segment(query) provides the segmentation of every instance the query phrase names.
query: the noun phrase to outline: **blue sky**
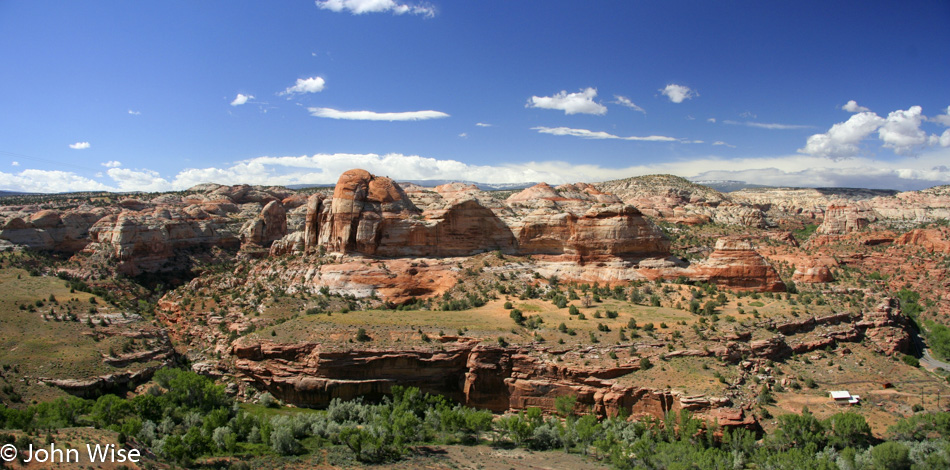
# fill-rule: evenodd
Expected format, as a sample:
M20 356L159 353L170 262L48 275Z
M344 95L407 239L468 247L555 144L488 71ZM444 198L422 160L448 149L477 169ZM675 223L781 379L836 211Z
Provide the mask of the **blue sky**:
M57 2L5 0L0 9L0 189L37 191L182 189L201 182L269 184L333 183L344 169L358 167L399 179L460 179L487 182L547 181L553 183L602 180L652 173L780 185L853 186L912 189L950 183L950 1L877 2L475 1L342 0L284 1Z

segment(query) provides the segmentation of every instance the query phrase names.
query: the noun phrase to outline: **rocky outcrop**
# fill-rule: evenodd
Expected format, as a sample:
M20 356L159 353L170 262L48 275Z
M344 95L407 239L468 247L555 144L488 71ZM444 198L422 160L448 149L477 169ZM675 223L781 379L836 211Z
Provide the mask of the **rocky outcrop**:
M161 369L165 365L157 365L133 372L129 371L83 379L69 379L39 378L38 380L50 386L57 387L70 394L85 398L94 398L107 393L119 393L124 390L128 390L138 384L148 381L157 370Z
M555 188L542 183L511 196L504 204L486 197L472 187L459 184L442 185L431 191L413 187L414 197L425 204L426 210L420 211L400 186L388 178L374 176L363 170L349 170L341 176L330 202L308 201L308 215L304 238L306 250L312 241L332 252L353 253L386 257L441 257L462 256L497 250L506 253L551 255L582 262L605 257L641 257L649 255L669 255L669 243L656 226L646 220L636 208L621 204L616 196L606 194L587 184L564 185Z
M764 215L760 209L748 203L735 200L730 196L708 187L696 184L682 178L671 175L649 175L639 177L608 181L595 185L601 190L618 195L624 202L635 206L648 216L662 218L672 222L694 225L708 221L726 225L738 225L763 228L767 225Z
M304 232L304 249L308 251L317 249L319 240L320 220L320 215L322 211L323 196L319 194L313 194L307 199L306 206L306 214Z
M824 219L822 223L815 232L826 235L842 235L863 230L871 223L877 220L877 215L871 207L865 202L855 202L849 203L841 201L837 201L828 205L824 215Z
M457 264L463 260L459 258L441 258L437 259L405 258L371 260L366 258L346 256L334 263L324 263L314 266L308 258L285 260L267 260L257 263L248 274L248 279L283 285L289 293L304 292L316 294L326 287L332 294L349 295L364 299L376 295L390 302L400 304L417 299L425 299L440 295L455 285L458 274ZM271 247L272 254L286 243L290 245L298 243L293 240L299 233L289 235Z
M912 349L912 339L908 319L901 313L899 300L892 298L887 298L872 311L864 314L861 320L854 325L864 334L877 349L886 354L892 355L896 353L910 353Z
M272 200L265 205L258 217L247 221L242 228L240 234L242 249L266 248L270 247L272 243L284 237L287 232L287 225L286 210L280 201Z
M80 251L90 243L89 230L97 221L111 212L107 209L93 209L88 210L42 210L32 213L25 211L12 214L0 223L0 238L14 244L28 247L36 250L55 251L73 253Z
M917 246L930 253L950 253L950 233L945 229L914 229L898 237L893 243L897 245L910 245Z
M442 394L468 406L501 412L537 407L549 412L555 411L555 399L568 395L577 396L577 408L588 410L600 416L614 416L620 413L661 417L684 406L683 401L670 392L620 385L606 378L616 376L609 371L578 369L540 360L532 349L478 345L470 342L456 343L441 350L355 350L339 352L324 351L317 343L285 344L262 342L234 345L232 350L238 372L250 382L287 402L301 406L326 406L333 398L378 397L389 393L393 385L413 385L426 392ZM686 399L686 407L697 410L709 410L728 405L728 401L708 400L702 402ZM635 363L623 368L624 374L639 368ZM746 418L741 413L735 419L745 424Z
M950 219L950 186L944 185L917 191L900 192L893 197L877 197L868 202L878 214L887 219L914 222L925 222L940 219Z
M749 343L750 351L756 356L777 360L784 359L791 353L800 354L845 342L860 342L866 339L868 344L884 354L910 353L912 349L912 334L910 325L907 319L899 310L899 302L892 298L887 298L873 310L854 317L847 313L840 313L791 321L774 325L774 330L782 333L765 340L753 341ZM790 346L785 338L798 335L807 335Z
M236 248L239 242L230 230L229 220L208 214L199 209L191 210L159 207L151 211L140 212L124 211L119 214L107 216L95 223L89 230L90 242L83 251L91 253L98 253L116 262L118 271L130 275L136 275L144 271L156 271L176 268L171 261L193 248L229 247Z
M520 227L515 228L519 253L524 254L564 255L581 263L609 257L645 257L669 255L669 242L655 226L645 219L637 209L630 205L614 204L604 207L592 207L579 216L569 212L561 212L554 208L535 210L525 218Z
M796 265L792 278L793 282L810 283L824 283L833 282L834 279L828 266L812 261L806 261Z
M785 286L777 272L754 248L750 241L736 238L724 238L717 241L715 249L707 259L692 265L684 271L685 275L692 279L701 280L727 286L737 290L749 290L773 292L781 292L785 290Z

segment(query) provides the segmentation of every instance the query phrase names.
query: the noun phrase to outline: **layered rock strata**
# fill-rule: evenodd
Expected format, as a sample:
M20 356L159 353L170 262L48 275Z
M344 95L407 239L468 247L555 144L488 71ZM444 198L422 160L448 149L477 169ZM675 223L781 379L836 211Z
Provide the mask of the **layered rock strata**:
M754 248L750 241L738 238L724 238L717 241L714 250L707 259L694 264L684 270L684 275L690 279L701 280L727 286L737 290L751 290L775 292L785 291L785 286L777 272Z
M699 401L690 396L684 401L674 393L618 384L609 379L636 370L639 365L631 364L616 369L592 370L570 368L540 360L532 350L481 345L470 342L457 343L442 350L414 350L392 351L356 350L341 352L324 351L317 343L289 344L263 342L233 346L236 369L246 380L287 402L300 406L323 407L335 398L348 399L360 396L372 399L388 394L394 385L415 386L426 392L442 394L467 406L501 412L537 407L548 412L555 412L555 401L558 397L572 395L577 397L577 406L601 416L614 416L621 413L662 417L667 413L686 407L693 410L706 411L729 404L720 400ZM756 424L739 410L733 410L733 424L746 427Z

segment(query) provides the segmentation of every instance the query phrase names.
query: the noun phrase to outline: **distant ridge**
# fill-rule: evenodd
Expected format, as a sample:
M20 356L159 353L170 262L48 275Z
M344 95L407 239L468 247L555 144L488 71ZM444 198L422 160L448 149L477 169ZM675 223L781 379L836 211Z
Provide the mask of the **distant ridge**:
M537 184L536 182L510 183L498 183L500 184L485 183L463 180L397 180L397 183L404 184L413 184L424 187L434 187L445 184L454 183L458 183L475 185L479 189L485 191L512 190L528 188ZM297 184L283 186L289 189L298 190L312 188L324 188L328 187L333 188L336 184Z
M20 192L14 191L10 191L0 190L0 197L24 196L35 195L40 194L38 193Z
M425 187L433 187L445 184L454 183L470 184L474 185L479 189L485 191L512 190L528 188L537 184L537 182L505 183L499 183L495 184L461 180L399 180L398 183L410 183Z
M727 193L750 188L767 188L772 186L748 183L744 181L734 180L690 180L691 182L714 189L723 193Z

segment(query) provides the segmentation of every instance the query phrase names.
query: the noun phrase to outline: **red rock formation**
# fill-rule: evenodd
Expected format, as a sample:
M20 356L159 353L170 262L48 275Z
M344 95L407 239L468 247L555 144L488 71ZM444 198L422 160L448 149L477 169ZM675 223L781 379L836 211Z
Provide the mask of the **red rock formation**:
M860 321L856 323L856 327L864 331L864 335L884 354L909 353L913 347L907 318L901 313L898 299L887 298L873 311L865 313Z
M306 406L325 406L334 398L350 399L359 396L378 396L388 393L393 385L412 385L430 393L439 393L469 406L497 411L520 410L536 406L553 413L556 397L575 395L579 406L602 416L614 416L622 411L630 414L663 417L667 412L678 410L682 404L669 392L620 385L598 377L602 371L569 368L542 361L526 349L486 346L463 343L440 351L422 350L325 352L315 343L289 345L265 342L244 345L236 344L232 349L238 373L286 402ZM707 408L725 404L709 402ZM638 368L633 364L627 371Z
M527 216L517 232L519 252L525 254L567 255L571 259L584 262L611 257L640 257L669 255L669 243L656 226L646 220L634 206L616 204L605 207L592 207L580 216L567 212L539 209Z
M859 231L865 228L872 222L877 221L877 216L873 209L865 202L848 202L838 201L829 205L825 211L823 223L817 228L816 232L820 234L831 235L841 235L854 232Z
M286 210L278 200L272 200L265 205L258 217L247 221L241 230L241 241L243 249L266 248L270 247L273 242L280 239L286 235L287 229Z
M932 229L914 229L898 237L894 242L897 245L913 245L918 246L930 253L950 253L950 237L946 230Z
M822 283L833 282L834 278L827 266L813 262L807 262L797 265L792 278L794 282L811 283Z
M780 292L786 289L778 274L766 260L755 251L751 243L747 240L732 238L724 238L718 240L714 250L707 259L692 265L684 271L686 276L690 278L724 285L737 290L748 290L774 292Z
M229 221L200 211L196 213L160 207L150 211L139 212L129 211L104 217L89 229L90 242L83 251L90 253L99 253L117 262L117 271L135 276L143 271L156 271L176 267L169 264L177 254L189 248L237 247L239 241L227 228Z
M321 211L318 242L330 251L351 252L388 257L466 256L480 252L498 250L508 253L564 255L570 259L584 261L600 257L669 255L669 243L656 226L645 219L635 208L619 204L603 205L617 202L617 198L584 184L560 186L558 190L542 183L512 196L507 200L528 215L512 218L512 209L502 206L489 208L478 198L474 188L462 185L443 185L433 194L424 195L431 205L426 211L420 212L398 185L387 178L374 176L363 170L351 170L342 175L336 187L330 207Z
M66 211L52 210L42 210L31 213L20 213L0 224L0 238L15 244L38 250L46 250L73 253L80 251L90 243L89 230L96 222L113 211L106 209L92 209L90 210L70 210Z

